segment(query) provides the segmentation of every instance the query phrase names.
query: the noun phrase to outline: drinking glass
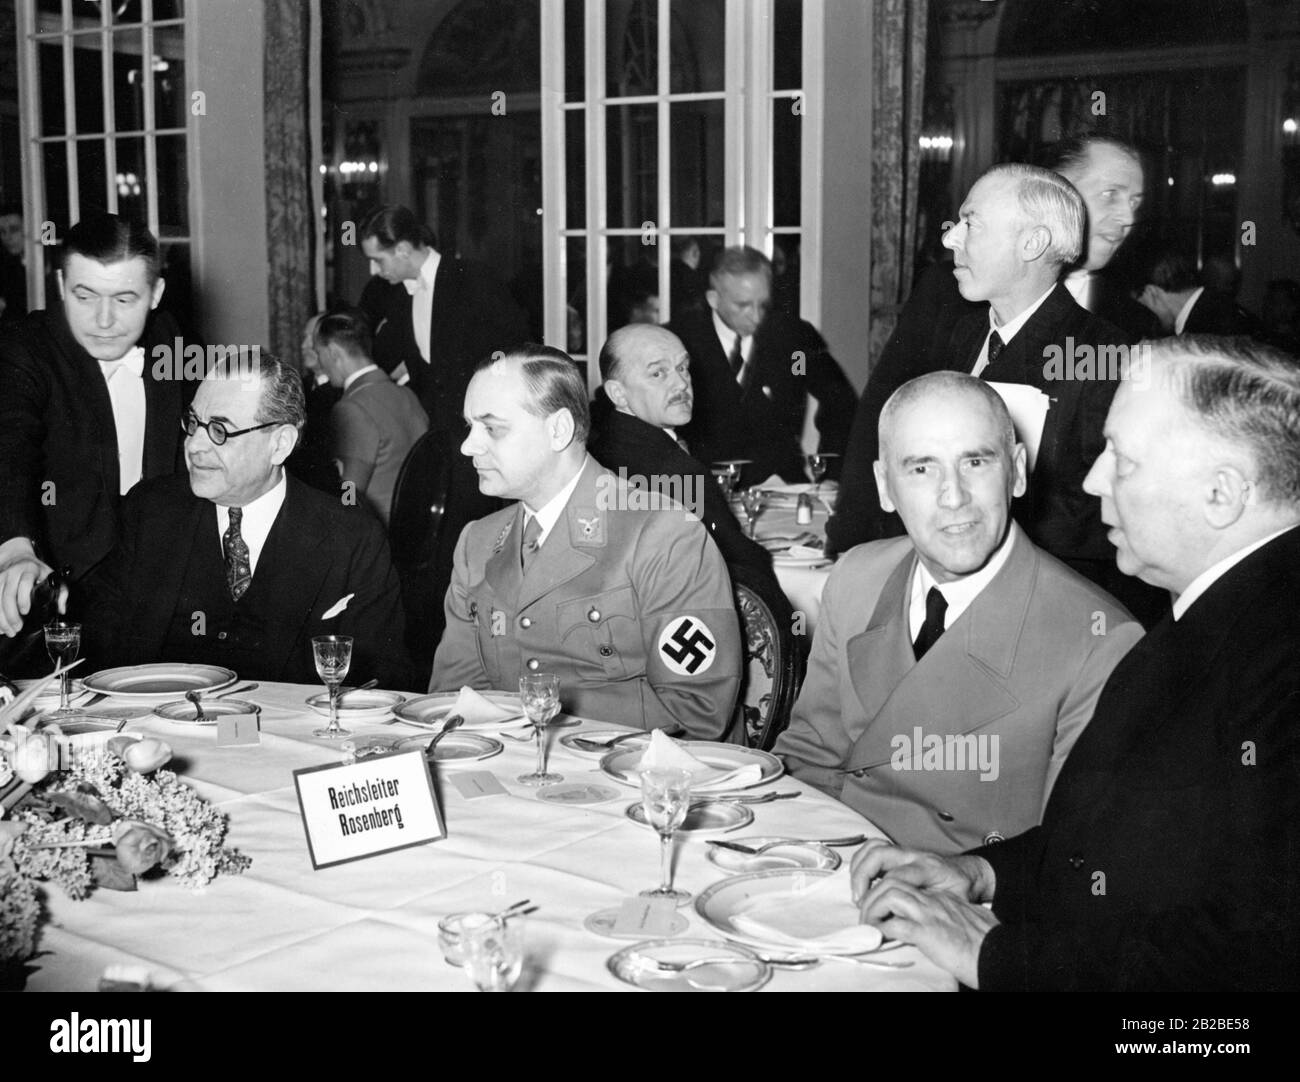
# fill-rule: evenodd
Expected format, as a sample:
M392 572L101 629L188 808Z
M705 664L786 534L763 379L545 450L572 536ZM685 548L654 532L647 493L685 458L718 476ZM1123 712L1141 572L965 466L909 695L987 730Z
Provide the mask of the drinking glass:
M755 524L765 504L765 496L761 488L757 486L752 486L743 491L741 496L742 506L748 525L749 538L755 538Z
M44 638L49 657L63 670L60 674L60 707L45 716L54 720L83 716L83 711L69 707L69 675L65 668L79 656L82 624L56 620L44 626Z
M506 992L511 990L521 974L524 954L524 918L512 917L507 920L496 919L462 932L461 942L464 967L478 989L485 992Z
M711 469L711 473L720 487L725 499L729 501L733 492L735 479L730 466L718 466Z
M804 455L804 465L805 473L814 486L814 494L820 495L820 482L825 475L831 458L839 456L834 454L817 452Z
M516 780L525 786L539 786L564 780L562 775L546 771L546 725L560 711L559 676L540 672L526 674L520 678L519 685L524 712L535 729L538 743L538 763L536 772L519 776Z
M328 739L336 739L351 735L350 731L340 728L338 716L338 688L349 672L353 645L353 637L329 635L311 638L315 663L318 674L327 687L329 693L330 719L328 727L315 729L312 735Z
M640 896L652 898L671 898L679 905L690 899L691 893L673 889L672 844L674 832L683 822L690 807L692 775L686 771L674 769L653 769L641 773L642 803L647 822L659 833L661 857L661 884L658 888L641 891Z

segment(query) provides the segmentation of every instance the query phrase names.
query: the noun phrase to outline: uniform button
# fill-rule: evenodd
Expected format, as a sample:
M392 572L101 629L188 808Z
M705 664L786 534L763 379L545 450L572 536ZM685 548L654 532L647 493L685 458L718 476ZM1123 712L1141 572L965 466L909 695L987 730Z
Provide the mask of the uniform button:
M954 822L954 816L950 813L941 811L937 813L940 820L946 822Z
M600 646L598 649L600 656L607 658L614 654L614 648L606 644Z
M540 661L536 658L529 658L526 663L527 668L531 671L537 671L540 667Z
M867 768L852 771L851 776L855 778L865 778L869 772Z
M1072 869L1077 870L1081 869L1085 863L1083 856L1075 854L1069 858L1069 863Z
M218 640L225 641L228 637L228 633L224 631L220 631L217 636Z
M520 617L519 623L522 628L527 629L532 626L532 619L526 616Z
M1005 841L1005 836L999 831L994 830L985 835L984 844L989 845Z
M593 607L589 611L587 615L588 620L593 623L598 622L601 618L601 613L597 608Z

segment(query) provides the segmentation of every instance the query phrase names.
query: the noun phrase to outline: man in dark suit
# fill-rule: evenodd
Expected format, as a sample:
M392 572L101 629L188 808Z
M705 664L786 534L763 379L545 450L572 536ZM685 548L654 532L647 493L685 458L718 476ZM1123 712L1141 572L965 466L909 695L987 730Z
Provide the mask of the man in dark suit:
M1058 279L1062 269L1078 257L1084 240L1082 201L1075 189L1054 173L1031 166L1003 165L992 168L973 186L962 206L960 220L945 234L944 245L955 253L954 278L965 305L926 295L934 331L925 348L910 355L889 349L870 381L859 409L835 515L827 526L833 552L868 539L897 535L902 525L881 508L866 454L878 455L876 437L865 432L868 418L878 416L891 391L919 373L947 369L969 372L995 383L1033 387L1048 397L1049 404L1026 494L1012 507L1016 518L1035 543L1100 585L1142 619L1165 602L1115 572L1096 501L1085 494L1080 483L1103 445L1101 427L1116 383L1118 358L1127 352L1124 334L1079 306ZM920 339L919 320L905 318L899 331Z
M1044 165L1071 182L1083 198L1087 214L1087 242L1077 267L1063 279L1075 300L1083 307L1121 329L1129 342L1156 336L1158 328L1149 312L1133 299L1126 284L1114 275L1114 258L1132 230L1144 196L1145 175L1139 153L1133 146L1110 136L1086 134L1056 143Z
M790 481L803 478L801 441L808 397L815 399L820 451L840 455L845 451L854 402L853 390L818 331L809 323L769 309L773 271L768 257L749 247L722 249L713 263L706 298L710 308L674 318L668 326L690 352L695 404L693 419L682 431L697 458L705 462L727 459L751 459L741 476L741 484L759 483L775 473ZM837 476L837 462L829 472Z
M911 381L894 394L881 415L882 457L875 470L883 501L900 511L909 536L859 545L839 560L826 585L809 667L788 727L773 747L792 775L843 801L903 844L950 854L1036 825L1061 765L1089 720L1105 680L1143 631L1113 599L1035 547L1009 517L1012 497L1025 489L1025 448L1017 442L1006 404L986 382L961 374L940 371Z
M784 596L773 572L770 552L745 535L708 468L684 449L676 433L692 419L693 401L689 357L682 342L664 327L635 323L613 332L598 357L605 397L598 397L592 413L593 434L588 449L600 464L627 477L634 486L659 492L688 507L705 524L729 568L742 567L768 587L771 598Z
M853 860L854 891L866 921L917 947L968 986L991 990L1297 991L1300 981L1300 637L1300 374L1280 352L1235 340L1187 337L1153 344L1148 368L1119 388L1106 422L1106 449L1087 479L1089 490L1100 497L1121 569L1175 594L1173 609L1117 666L1057 779L1041 824L1010 840L951 858L886 846L870 846Z
M0 206L0 322L14 321L22 318L27 312L27 292L25 263L25 241L23 229L23 209L21 205Z
M1230 297L1201 285L1191 261L1179 252L1167 250L1157 254L1142 273L1144 284L1138 300L1157 317L1164 334L1206 334L1222 336L1245 335L1259 335L1261 326Z
M481 493L474 471L457 449L464 425L462 414L465 391L477 363L496 352L509 350L527 340L527 317L488 267L440 253L431 232L405 207L382 207L360 225L361 246L373 274L359 302L374 328L374 361L399 383L407 379L427 412L431 428L443 434L445 455L452 465L434 562L435 570L429 594L422 599L411 598L413 622L428 627L434 643L442 629L442 597L451 578L455 542L463 526L499 508L502 502Z
M156 309L163 293L157 240L140 224L112 215L86 217L69 231L63 244L62 303L5 328L0 340L0 583L0 633L12 636L20 629L33 586L55 569L71 568L71 580L81 580L110 552L117 538L120 499L138 480L173 474L180 466L180 418L193 386L184 377L184 348L175 322Z
M376 676L384 687L407 687L411 676L403 648L403 619L397 582L381 525L364 507L347 505L286 476L282 467L298 440L306 413L298 372L264 353L252 367L219 367L201 383L184 421L187 476L163 477L138 487L125 502L119 543L99 573L88 628L89 653L100 665L172 661L216 663L255 679L316 683L311 639L316 635L347 634L355 638L351 671L359 677Z

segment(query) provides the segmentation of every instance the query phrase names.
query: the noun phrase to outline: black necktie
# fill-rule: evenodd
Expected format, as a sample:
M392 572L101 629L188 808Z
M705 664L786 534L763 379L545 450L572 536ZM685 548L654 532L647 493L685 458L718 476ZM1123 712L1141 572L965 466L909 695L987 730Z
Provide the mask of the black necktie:
M228 509L229 519L228 527L223 536L223 554L225 559L227 584L233 600L238 601L251 583L251 571L249 550L241 534L242 508L233 506Z
M998 333L995 329L990 334L988 342L986 369L993 366L1006 346Z
M914 657L919 661L941 636L945 628L944 622L948 603L937 587L931 587L926 598L926 616L914 644Z
M744 364L744 359L742 351L742 336L737 333L733 348L729 356L729 364L733 377L738 377Z
M539 548L539 541L542 530L540 523L536 516L530 516L523 534L521 549L521 566L525 573L536 555Z

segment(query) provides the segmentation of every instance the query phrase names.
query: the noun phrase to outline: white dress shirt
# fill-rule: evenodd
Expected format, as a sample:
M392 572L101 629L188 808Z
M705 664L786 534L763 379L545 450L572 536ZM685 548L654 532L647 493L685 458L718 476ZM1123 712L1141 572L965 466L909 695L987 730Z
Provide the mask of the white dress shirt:
M430 344L432 309L435 278L441 257L437 250L431 249L425 260L416 279L403 281L406 290L412 297L412 316L414 337L421 356L426 362L430 362Z
M1234 566L1255 551L1294 527L1289 525L1241 549L1213 565L1196 577L1174 601L1172 606L1173 616L1176 621L1180 619L1195 601L1216 581L1230 570Z
M712 316L714 328L724 352L724 356L729 362L735 343L737 332L732 329L721 319L716 310L712 310ZM754 336L742 336L741 343L742 366L735 375L737 382L741 382L746 367L749 363L752 352Z
M105 379L110 399L117 439L119 475L119 493L124 496L142 478L146 417L146 403L143 376L145 357L143 347L135 346L118 360L110 362L99 361L101 373Z
M249 550L250 574L255 575L259 559L267 538L286 496L287 481L282 469L278 483L265 493L243 507L243 514L240 527L240 534ZM217 504L219 538L223 539L229 524L229 507Z
M588 455L582 466L568 483L550 500L541 508L535 511L524 502L525 515L523 525L526 530L530 518L536 517L541 527L541 533L536 541L539 549L543 544L565 508L583 473L593 461Z
M918 559L912 582L909 616L911 639L915 641L925 620L927 595L931 587L937 587L947 603L945 615L945 629L951 626L996 576L1008 559L1019 530L1018 526L1012 521L1002 544L982 569L944 584L937 583L923 563Z
M1077 303L1088 311L1092 311L1093 287L1095 272L1081 269L1072 272L1065 276L1062 281Z
M971 374L978 377L989 364L989 339L996 330L1003 343L1004 348L1009 345L1012 339L1047 298L1055 288L1055 282L1038 299L1016 316L999 326L996 322L996 317L991 304L988 312L990 328Z
M1204 287L1198 287L1190 296L1181 308L1174 321L1174 335L1182 335L1192 309L1204 291Z

